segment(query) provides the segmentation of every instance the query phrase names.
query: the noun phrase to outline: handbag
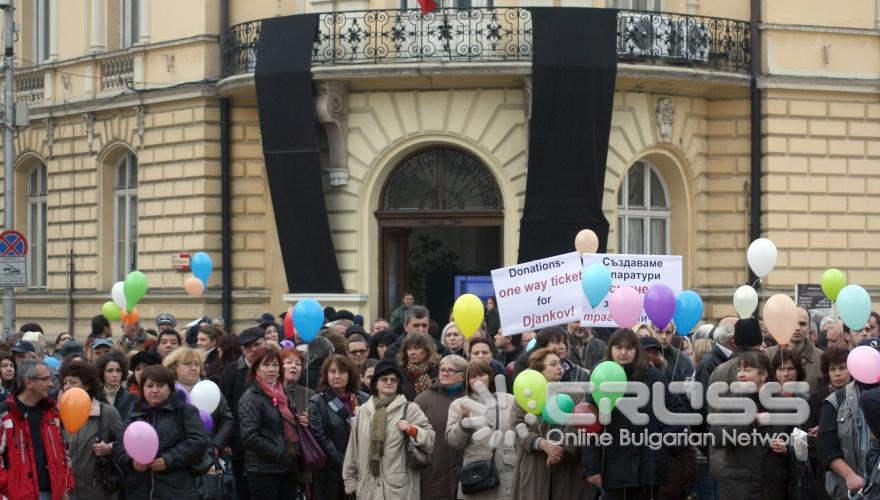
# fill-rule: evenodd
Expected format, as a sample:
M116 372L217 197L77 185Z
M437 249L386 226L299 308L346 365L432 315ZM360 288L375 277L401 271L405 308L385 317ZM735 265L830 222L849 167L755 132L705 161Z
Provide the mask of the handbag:
M463 466L459 472L459 480L462 492L465 494L475 494L495 488L500 484L493 452L493 458L486 460L475 461ZM498 427L500 422L500 412L496 396L496 421L495 426Z
M431 466L432 462L432 456L419 448L408 434L404 434L404 438L403 447L407 465L413 469L422 469ZM407 412L409 401L404 403L403 414L403 419L406 420Z
M302 471L311 473L321 469L325 466L327 459L326 455L308 428L301 425L297 422L294 426L299 438L299 449L298 460L299 466ZM293 411L295 420L299 414L294 407Z
M125 475L112 456L95 456L95 464L94 475L105 492L110 493L117 492L121 490ZM100 425L99 434L95 434L95 439L100 439L100 430L105 428L104 408L103 404L99 406L100 410Z
M201 500L223 500L234 497L234 480L226 465L226 461L220 458L214 458L210 467L206 474L198 478L199 495Z

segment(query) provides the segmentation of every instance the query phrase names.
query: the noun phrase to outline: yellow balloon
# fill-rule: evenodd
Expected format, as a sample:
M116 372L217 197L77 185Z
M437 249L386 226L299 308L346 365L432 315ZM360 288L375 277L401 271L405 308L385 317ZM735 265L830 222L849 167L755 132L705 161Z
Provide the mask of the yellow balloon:
M484 310L482 302L480 298L473 294L463 294L456 301L453 308L453 319L462 335L469 340L479 328L483 321L484 317Z

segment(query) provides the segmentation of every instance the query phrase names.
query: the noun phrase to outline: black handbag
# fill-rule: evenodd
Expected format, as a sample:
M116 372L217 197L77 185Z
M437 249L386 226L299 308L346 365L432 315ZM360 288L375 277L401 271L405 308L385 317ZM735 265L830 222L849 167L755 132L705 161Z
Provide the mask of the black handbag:
M125 475L119 466L113 459L112 456L95 456L95 466L94 475L105 492L110 493L114 493L121 490ZM105 418L104 417L104 408L101 404L100 409L100 422L99 433L94 437L100 440L100 432L104 427Z
M224 460L219 458L215 458L206 474L197 478L200 497L201 500L221 500L233 498L234 486L234 480Z
M413 469L422 469L431 466L432 462L431 455L425 452L419 448L408 434L404 434L404 442L403 446L407 465ZM403 419L406 420L407 410L409 403L408 401L404 403L403 414Z
M483 460L472 462L463 466L459 472L459 480L462 492L465 494L474 494L489 490L497 487L500 483L493 454L493 458L487 460ZM496 428L499 424L500 413L496 397Z

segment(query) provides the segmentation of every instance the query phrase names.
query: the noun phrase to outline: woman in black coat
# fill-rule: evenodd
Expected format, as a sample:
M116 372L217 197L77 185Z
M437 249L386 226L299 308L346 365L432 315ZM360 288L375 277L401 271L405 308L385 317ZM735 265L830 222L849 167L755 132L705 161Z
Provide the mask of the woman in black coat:
M150 464L141 464L132 460L127 453L121 439L113 443L114 460L127 475L124 485L125 496L130 499L151 499L200 500L197 479L199 472L194 468L204 463L209 441L196 408L186 402L186 395L181 391L176 391L174 385L174 375L164 366L149 366L144 368L140 378L140 400L130 415L126 425L139 421L148 422L155 430L159 439L159 449L156 457Z
M280 370L281 362L279 355L275 350L267 348L257 352L249 370L249 378L251 382L239 400L238 413L241 439L245 453L245 467L251 499L278 499L299 498L301 488L297 483L297 458L299 443L296 425L308 426L307 419L298 420L294 417L293 410L284 388Z
M309 425L314 436L328 458L326 467L317 472L313 479L314 491L314 500L342 500L345 496L342 469L351 428L358 407L369 399L369 395L359 391L360 381L357 368L349 358L339 355L332 355L322 364L318 386L320 393L313 396L309 402Z
M96 366L101 387L95 399L101 402L111 404L118 412L123 422L126 422L137 401L137 397L125 388L123 382L128 371L128 364L124 355L116 350L111 350L97 359Z

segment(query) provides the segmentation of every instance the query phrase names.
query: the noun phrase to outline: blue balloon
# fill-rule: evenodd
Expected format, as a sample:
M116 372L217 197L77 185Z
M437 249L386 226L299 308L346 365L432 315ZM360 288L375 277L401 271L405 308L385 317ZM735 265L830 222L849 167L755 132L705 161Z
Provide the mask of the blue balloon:
M58 359L48 356L46 356L43 360L44 364L49 368L53 370L58 370L60 363Z
M862 287L858 285L851 284L846 286L839 292L836 303L841 319L851 330L861 330L867 324L871 311L871 298L867 291Z
M676 331L680 336L684 336L688 335L701 319L703 314L703 301L695 291L687 290L678 294L676 298L676 307L673 319L676 327Z
M198 252L191 257L191 262L190 264L193 274L202 281L206 288L207 288L210 275L213 267L211 258L206 252Z
M536 338L533 338L528 342L527 346L526 351L531 351L535 346L536 342Z
M608 267L598 262L594 262L584 268L582 275L582 288L590 304L593 308L597 307L608 294L612 283L611 273Z
M319 302L313 299L305 299L298 302L293 309L293 320L294 326L301 340L306 343L310 343L316 336L324 322L324 316L323 309Z

